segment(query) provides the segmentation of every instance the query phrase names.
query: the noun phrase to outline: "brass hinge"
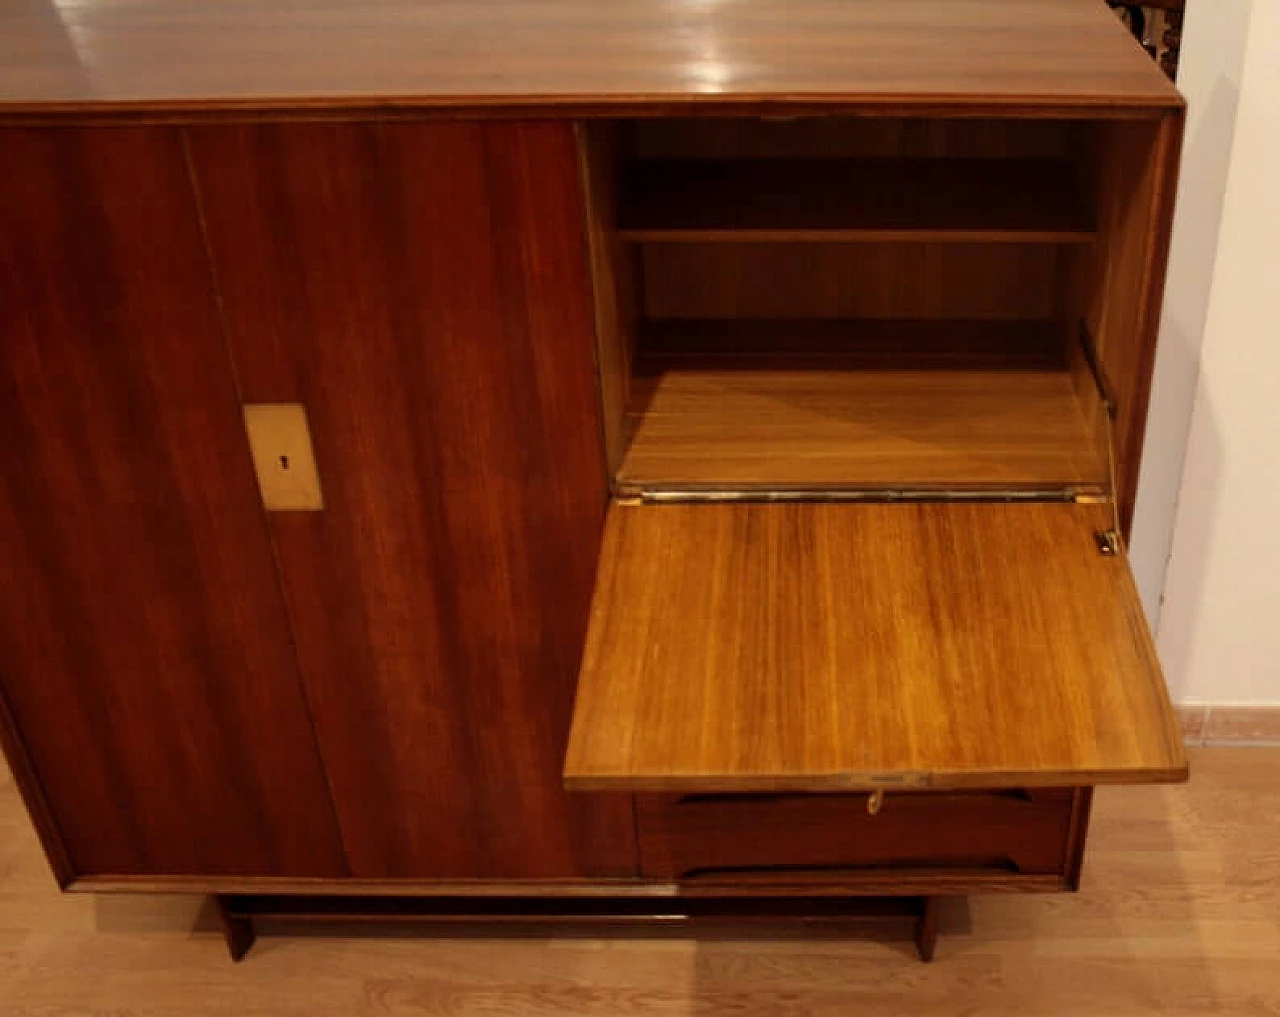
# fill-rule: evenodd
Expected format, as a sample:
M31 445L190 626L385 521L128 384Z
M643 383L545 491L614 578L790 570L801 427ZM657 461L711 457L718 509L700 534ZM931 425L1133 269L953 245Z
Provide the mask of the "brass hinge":
M1100 554L1109 557L1117 556L1121 550L1121 539L1119 533L1115 530L1095 531L1095 539Z
M659 489L616 495L613 503L624 505L685 503L785 502L826 503L969 502L1106 502L1109 498L1102 492L1081 491L1069 488L1027 489L779 489L769 490L747 489Z
M1119 508L1118 469L1115 428L1118 411L1118 403L1102 365L1093 335L1085 323L1079 322L1078 340L1096 388L1101 406L1102 426L1106 446L1107 468L1107 478L1110 490L1108 500L1111 506L1112 528L1108 545L1112 549L1102 553L1111 554L1119 553L1121 525Z

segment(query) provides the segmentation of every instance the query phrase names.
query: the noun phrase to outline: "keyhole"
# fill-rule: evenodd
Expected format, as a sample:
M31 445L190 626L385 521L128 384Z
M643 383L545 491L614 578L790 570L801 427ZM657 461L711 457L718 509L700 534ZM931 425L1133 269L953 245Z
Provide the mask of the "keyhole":
M281 455L279 458L280 466L282 470L289 470L289 457L286 455Z

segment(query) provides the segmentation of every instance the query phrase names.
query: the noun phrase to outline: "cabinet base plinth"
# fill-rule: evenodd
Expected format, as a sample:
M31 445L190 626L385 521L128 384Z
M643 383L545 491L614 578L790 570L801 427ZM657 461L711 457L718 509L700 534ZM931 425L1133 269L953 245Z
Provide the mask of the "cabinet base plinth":
M252 919L234 912L229 904L234 898L224 895L214 895L213 900L215 911L232 961L237 962L241 961L251 948L256 940L256 934Z
M940 897L924 897L919 899L920 909L915 930L915 941L918 954L921 961L927 962L933 959L938 936L938 917Z
M212 897L231 958L239 962L256 941L256 920L267 919L284 923L416 923L569 924L582 925L647 927L658 933L681 927L719 929L769 922L846 923L913 919L916 950L922 961L932 960L938 933L937 897L650 897L646 898L518 897L405 897L223 894Z

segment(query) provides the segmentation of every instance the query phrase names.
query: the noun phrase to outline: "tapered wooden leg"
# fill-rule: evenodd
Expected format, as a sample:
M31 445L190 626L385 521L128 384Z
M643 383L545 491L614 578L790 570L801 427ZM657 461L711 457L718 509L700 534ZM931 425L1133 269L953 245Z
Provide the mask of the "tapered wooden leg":
M940 897L922 897L921 910L917 921L915 938L918 954L921 960L927 962L933 959L938 933L938 914Z
M218 918L231 958L235 962L242 960L254 943L256 937L252 921L250 918L233 916L228 909L226 898L221 895L215 895L213 899Z

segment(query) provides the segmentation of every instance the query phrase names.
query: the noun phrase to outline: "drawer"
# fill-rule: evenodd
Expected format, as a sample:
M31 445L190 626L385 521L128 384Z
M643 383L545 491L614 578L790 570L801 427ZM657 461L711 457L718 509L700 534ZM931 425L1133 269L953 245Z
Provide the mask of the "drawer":
M637 800L642 866L644 876L690 881L749 876L758 873L831 875L846 869L982 870L1023 874L1062 874L1066 869L1073 812L1077 794L1073 789L1040 789L1033 791L887 793L877 814L868 811L868 794L828 793L639 795Z

